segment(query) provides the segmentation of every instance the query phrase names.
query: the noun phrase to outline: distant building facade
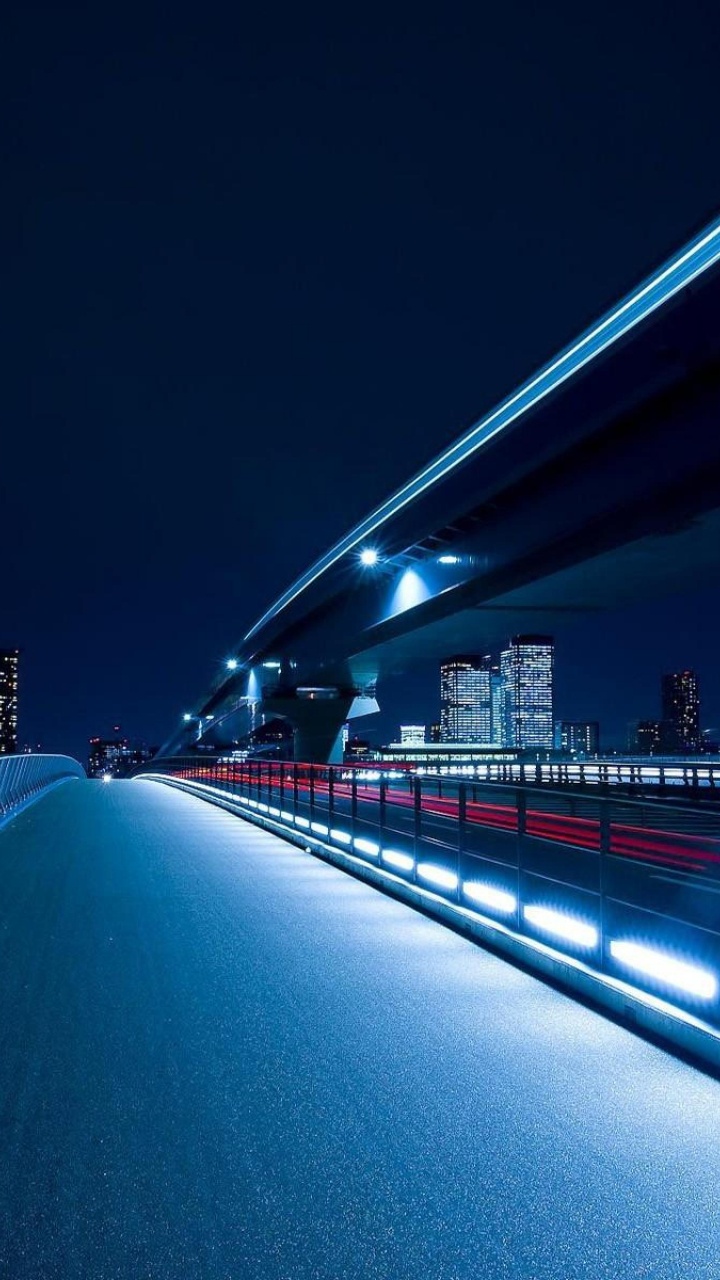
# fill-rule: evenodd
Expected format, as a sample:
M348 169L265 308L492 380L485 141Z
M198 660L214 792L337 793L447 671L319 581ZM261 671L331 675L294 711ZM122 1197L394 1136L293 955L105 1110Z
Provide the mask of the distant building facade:
M153 751L143 746L131 745L127 739L121 737L104 739L99 737L93 737L89 741L88 777L121 777L129 775L135 768L152 758Z
M663 736L663 746L666 751L693 754L700 752L702 744L700 728L700 702L698 682L695 672L690 669L681 672L667 673L662 676L661 685Z
M443 661L440 666L440 739L442 743L470 743L477 742L490 743L492 739L492 707L491 682L492 660L490 656L466 655L456 655Z
M501 654L500 667L502 682L503 714L502 745L525 751L552 750L554 737L554 640L549 635L516 635Z
M660 720L640 720L630 724L628 732L628 748L630 752L649 756L662 754L663 748L663 726Z
M18 679L19 649L1 649L0 654L0 755L17 754L18 698Z
M424 744L426 740L426 725L400 725L400 743L404 745L413 745Z
M595 721L557 721L555 725L555 736L554 745L556 750L561 751L564 755L595 756L599 753L599 723Z

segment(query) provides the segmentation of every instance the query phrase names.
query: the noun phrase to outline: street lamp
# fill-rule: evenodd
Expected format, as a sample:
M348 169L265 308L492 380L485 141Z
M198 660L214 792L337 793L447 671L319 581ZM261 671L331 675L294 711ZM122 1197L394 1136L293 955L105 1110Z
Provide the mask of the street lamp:
M367 548L363 549L360 553L360 562L365 567L374 567L378 562L378 552L373 548Z

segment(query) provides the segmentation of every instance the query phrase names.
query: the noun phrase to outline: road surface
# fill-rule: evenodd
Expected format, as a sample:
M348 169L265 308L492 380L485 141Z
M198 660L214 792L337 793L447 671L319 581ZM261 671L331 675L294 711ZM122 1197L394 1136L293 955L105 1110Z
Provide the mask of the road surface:
M4 1160L0 1168L0 1275L15 1280L216 1280L471 1280L717 1279L720 1274L720 1084L392 899L262 831L199 800L152 782L70 782L31 807L0 833L0 1094Z

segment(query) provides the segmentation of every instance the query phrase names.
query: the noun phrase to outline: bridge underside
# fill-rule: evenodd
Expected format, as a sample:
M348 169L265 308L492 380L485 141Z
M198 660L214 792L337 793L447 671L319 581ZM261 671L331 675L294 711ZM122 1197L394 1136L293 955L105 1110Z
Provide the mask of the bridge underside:
M377 628L375 644L372 631L362 638L369 644L349 659L349 669L358 682L402 672L421 659L439 657L449 652L498 647L512 634L526 632L553 633L572 620L597 615L632 604L716 582L720 571L720 509L695 518L687 527L672 533L643 538L534 578L534 566L520 566L506 577L521 579L518 585L486 597L484 583L466 589L467 606L451 613L432 602L418 610L412 629L391 623Z
M554 632L569 620L716 580L720 569L720 310L720 269L715 265L612 346L583 365L474 452L384 519L375 535L378 565L361 570L356 553L340 555L267 614L237 649L237 671L214 687L200 710L212 717L216 741L226 718L249 701L261 711L307 687L342 697L374 693L377 680L410 669L415 662L456 652L496 648L515 632ZM182 750L186 745L180 735L165 750Z

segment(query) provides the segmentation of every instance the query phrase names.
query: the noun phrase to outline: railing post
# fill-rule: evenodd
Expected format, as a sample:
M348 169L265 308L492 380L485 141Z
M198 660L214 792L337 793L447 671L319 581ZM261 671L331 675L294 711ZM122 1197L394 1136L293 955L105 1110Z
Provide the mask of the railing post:
M611 830L610 797L606 795L600 799L599 843L599 862L598 883L600 903L599 922L599 939L600 969L605 968L605 869L606 861L611 849Z
M422 786L420 778L415 775L414 782L413 811L413 848L414 854L413 877L413 882L417 883L417 866L420 850L420 846L422 835Z
M330 841L330 832L333 826L334 820L334 774L333 765L328 765L328 803L327 814L328 838Z
M384 848L384 840L386 821L386 801L387 779L381 775L379 786L379 836L378 841L381 852Z
M519 925L522 919L521 902L521 875L523 859L523 845L527 830L527 792L523 789L517 789L516 794L517 836L517 916Z
M357 798L357 772L354 767L351 771L351 836L352 846L353 850L356 836L357 812L358 805Z
M292 769L293 795L293 817L295 825L298 814L298 766L297 762L293 762Z
M315 766L311 763L308 767L309 775L309 814L310 828L312 831L312 825L315 819Z
M285 763L281 761L279 765L279 770L278 807L281 816L285 808L284 799L285 767Z
M467 794L466 783L460 782L458 792L458 836L456 856L456 863L457 885L456 895L458 903L462 900L461 886L462 882L462 861L466 839L466 816Z

